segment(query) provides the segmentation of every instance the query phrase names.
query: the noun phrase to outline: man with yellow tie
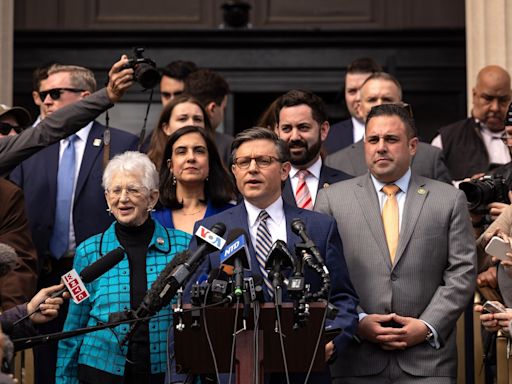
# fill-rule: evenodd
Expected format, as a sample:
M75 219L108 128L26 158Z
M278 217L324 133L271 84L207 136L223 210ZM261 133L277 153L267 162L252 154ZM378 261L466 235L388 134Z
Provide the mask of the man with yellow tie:
M351 278L360 298L358 336L338 358L331 371L334 383L406 383L439 384L455 383L456 371L456 321L467 306L474 290L475 268L475 247L464 194L450 185L419 176L411 172L410 165L418 144L413 120L400 104L383 104L372 108L366 120L364 148L369 173L350 180L337 183L319 192L315 209L334 216L337 221Z

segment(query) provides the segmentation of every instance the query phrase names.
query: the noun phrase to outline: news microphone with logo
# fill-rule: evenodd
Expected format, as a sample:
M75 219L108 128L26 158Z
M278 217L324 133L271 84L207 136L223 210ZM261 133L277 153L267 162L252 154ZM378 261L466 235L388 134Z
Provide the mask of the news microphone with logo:
M234 228L228 235L227 244L220 255L220 264L230 265L234 267L233 272L235 279L234 284L234 294L238 297L242 296L244 288L244 269L251 270L249 254L247 249L246 234L245 230L241 228Z
M306 232L304 222L300 219L296 218L291 221L291 227L292 231L302 239L305 244L304 244L313 255L316 260L320 265L326 274L330 274L321 255L318 249Z
M90 283L98 278L119 263L124 258L124 248L118 247L105 255L90 265L84 268L79 275L74 269L63 276L64 288L51 294L50 298L62 296L65 292L69 292L75 303L79 303L89 297L89 294L85 288L85 284ZM35 313L40 310L40 304L34 311L15 321L12 326L15 326Z

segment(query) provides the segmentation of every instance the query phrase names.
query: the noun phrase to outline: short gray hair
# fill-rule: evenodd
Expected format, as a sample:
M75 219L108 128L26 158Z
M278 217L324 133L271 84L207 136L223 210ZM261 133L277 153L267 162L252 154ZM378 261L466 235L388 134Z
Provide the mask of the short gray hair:
M287 143L280 139L275 132L267 128L259 127L252 127L241 132L236 136L232 144L232 149L231 154L233 163L234 163L237 149L244 143L249 141L258 140L268 140L274 143L275 145L279 161L283 163L289 161L290 157L289 149Z
M154 164L146 154L134 151L127 151L112 158L107 165L104 171L102 179L102 184L105 190L109 188L113 177L117 172L138 173L142 174L142 185L149 190L147 191L158 190L158 173Z
M47 72L48 76L57 73L64 72L68 72L70 76L71 85L78 89L82 89L88 91L92 93L96 91L96 80L93 72L87 68L79 66L71 65L54 64L49 67Z

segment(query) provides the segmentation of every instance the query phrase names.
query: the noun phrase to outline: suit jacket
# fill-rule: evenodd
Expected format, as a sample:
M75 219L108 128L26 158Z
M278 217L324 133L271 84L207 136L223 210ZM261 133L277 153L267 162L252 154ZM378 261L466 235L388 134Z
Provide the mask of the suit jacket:
M360 343L353 341L345 353L341 353L331 370L333 377L372 375L378 374L387 366L389 358L394 355L403 371L416 376L456 376L456 321L467 306L472 297L475 286L475 273L476 253L465 195L452 186L412 174L405 202L398 247L394 264L392 266L383 228L378 197L369 174L336 184L320 192L316 207L318 211L332 215L336 218L343 244L350 275L360 299L360 311L369 314L396 313L403 316L418 318L429 324L436 330L441 347L436 350L427 341L402 351L385 351L376 344L364 340Z
M59 143L55 143L26 160L11 173L11 179L25 191L26 209L35 246L41 261L47 252L54 223L57 187L57 174L59 162ZM95 121L89 133L77 179L74 197L73 220L76 242L77 246L83 241L93 235L104 231L114 219L106 211L107 207L104 194L104 190L101 184L103 171L103 135L105 127ZM133 135L111 127L111 139L110 146L111 156L130 150L137 150L138 138ZM100 145L93 145L96 139L101 139Z
M353 126L352 119L350 118L339 122L331 126L327 137L323 144L323 147L327 154L331 154L336 152L351 145L354 141L353 132Z
M411 169L415 174L448 183L452 183L452 179L444 162L444 157L441 150L427 143L419 142L416 154L413 159L411 165ZM329 155L326 159L325 163L329 166L343 171L354 176L360 176L368 172L364 152L364 144L362 140L344 149Z
M18 304L24 303L31 299L36 292L38 274L37 265L37 254L34 245L33 245L25 209L23 192L16 186L12 183L0 177L0 243L10 245L15 249L17 256L17 264L15 268L4 276L0 277L0 304L3 311Z
M42 149L76 132L93 120L107 109L113 106L107 95L106 88L104 88L79 101L64 107L53 113L38 124L34 128L26 129L17 135L0 138L0 176L4 177L21 162Z
M330 301L339 308L339 312L332 326L341 328L343 332L334 341L338 351L344 350L351 340L356 328L358 320L356 312L356 308L358 301L348 274L343 252L343 248L336 228L336 224L333 218L283 203L287 229L295 217L304 220L307 232L318 248L325 261L331 276L331 292ZM196 223L194 233L200 225L210 229L214 223L222 222L226 225L228 233L235 228L243 228L246 232L252 270L245 272L247 276L256 275L261 275L258 266L253 245L250 238L245 204L242 203L230 209ZM191 284L196 281L198 277L209 272L213 268L218 268L220 264L220 255L218 251L210 254L200 266L184 292L189 293ZM305 278L311 285L311 291L315 292L320 288L321 280L317 274L306 268ZM287 230L287 244L290 251L294 255L294 245L303 241L290 230ZM194 236L190 248L194 250L197 246ZM269 300L270 296L264 286L265 299ZM290 301L284 291L283 301Z
M343 172L333 168L328 167L324 164L322 164L320 175L318 188L318 192L323 188L327 187L331 184L351 178L351 176ZM282 193L283 200L288 204L296 206L296 201L291 182L289 177L285 182L285 184Z

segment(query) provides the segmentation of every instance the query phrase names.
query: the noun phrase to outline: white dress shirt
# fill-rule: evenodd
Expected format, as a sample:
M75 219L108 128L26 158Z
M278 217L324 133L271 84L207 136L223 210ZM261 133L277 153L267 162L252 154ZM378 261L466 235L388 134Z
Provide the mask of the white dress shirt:
M272 244L279 240L287 242L287 235L286 220L283 207L283 201L281 195L279 198L264 210L271 216L267 220L267 226L272 238ZM248 224L252 245L255 246L258 226L261 221L257 218L262 210L259 208L253 205L244 199L244 203L248 214Z
M312 205L314 206L318 190L321 167L322 167L322 160L320 155L315 163L314 163L307 169L310 173L305 180L311 196L312 200ZM292 164L289 176L292 188L293 194L295 197L298 185L299 179L298 173L301 169L295 168Z

